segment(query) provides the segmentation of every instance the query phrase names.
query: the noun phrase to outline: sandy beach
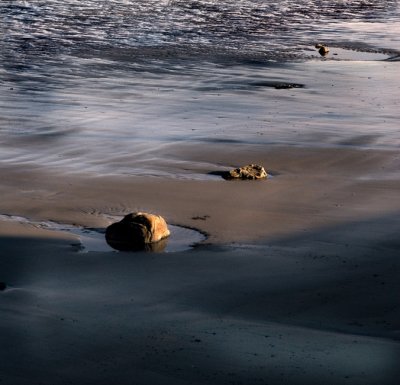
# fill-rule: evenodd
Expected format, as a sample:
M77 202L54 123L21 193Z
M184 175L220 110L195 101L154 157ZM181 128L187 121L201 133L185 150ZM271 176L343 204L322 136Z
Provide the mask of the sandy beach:
M396 1L295 1L166 0L53 1L1 1L0 84L0 385L398 385L400 376L400 254L399 7ZM108 225L137 210L164 216L172 232L166 250L119 252L108 247L103 236ZM259 181L224 180L222 172L252 163L264 166L270 177Z
M179 155L195 163L202 159L225 165L234 153L238 165L253 160L269 166L275 174L271 179L256 182L226 181L216 176L209 180L177 180L167 178L94 176L75 174L59 174L28 166L2 166L2 212L35 220L47 220L90 227L105 228L110 222L106 215L119 215L138 210L160 213L171 223L197 228L209 235L206 241L191 250L175 253L78 252L76 239L70 234L40 228L16 221L0 221L1 278L8 288L0 293L2 341L0 380L5 384L286 384L396 384L398 379L400 309L398 296L400 205L398 169L400 159L398 151L363 150L352 148L300 148L252 146L230 146L216 145L200 151L189 147Z

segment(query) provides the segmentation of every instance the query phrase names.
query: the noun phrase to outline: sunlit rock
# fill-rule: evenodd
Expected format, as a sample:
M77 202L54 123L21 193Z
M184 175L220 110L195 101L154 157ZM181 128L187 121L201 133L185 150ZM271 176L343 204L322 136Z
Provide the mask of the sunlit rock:
M162 251L166 244L164 241L170 234L166 221L161 216L147 213L138 212L126 215L122 220L107 227L106 232L106 242L112 247L118 250L143 250Z
M318 43L318 44L315 45L315 48L317 48L319 53L320 53L321 56L324 56L328 54L329 52L329 48L327 47L323 44Z
M227 179L242 179L249 180L264 179L268 177L268 175L264 168L262 166L254 164L250 164L243 167L238 168L230 171L229 172L227 176Z

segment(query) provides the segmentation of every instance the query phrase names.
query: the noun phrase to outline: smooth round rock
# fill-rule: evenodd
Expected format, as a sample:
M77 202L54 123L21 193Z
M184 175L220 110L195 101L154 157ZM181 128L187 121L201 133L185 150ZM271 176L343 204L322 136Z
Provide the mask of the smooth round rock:
M168 237L170 234L166 221L161 216L147 213L138 212L126 215L121 221L114 223L107 227L105 236L108 244L115 249L123 251L124 250L151 250L155 251L159 249L161 250L166 247L160 242Z
M330 50L329 50L328 46L327 48L324 44L321 44L319 43L315 45L315 48L317 48L319 53L320 53L321 56L324 56L328 54Z

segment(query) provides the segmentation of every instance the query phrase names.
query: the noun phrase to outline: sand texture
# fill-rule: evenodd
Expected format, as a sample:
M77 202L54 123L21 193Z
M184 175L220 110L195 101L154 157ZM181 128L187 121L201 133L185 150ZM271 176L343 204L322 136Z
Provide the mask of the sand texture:
M194 163L206 159L216 165L236 166L253 161L263 165L274 177L261 181L227 181L213 173L203 180L184 180L144 177L92 177L79 174L59 174L28 166L2 166L1 209L3 214L21 216L33 221L47 220L90 227L105 228L111 221L107 215L121 216L130 212L144 210L161 214L171 223L197 228L210 236L194 249L175 253L78 252L78 240L72 235L14 221L0 221L0 280L7 284L6 290L0 292L1 362L0 381L5 384L122 384L370 384L393 385L398 383L400 350L399 261L400 199L398 173L400 160L399 151L358 150L353 148L313 149L309 148L250 146L229 147L236 155L233 163L230 151L216 145L208 150L185 147L176 153L183 158L190 156Z
M397 1L257 0L156 0L24 1L0 1L0 385L400 385L400 77L400 7ZM137 211L161 215L168 224L158 243L147 237L140 251L117 251L105 242L106 227ZM269 176L260 180L226 180L230 170L253 164L263 166ZM315 44L327 45L329 52L321 55ZM142 235L144 227L131 225Z

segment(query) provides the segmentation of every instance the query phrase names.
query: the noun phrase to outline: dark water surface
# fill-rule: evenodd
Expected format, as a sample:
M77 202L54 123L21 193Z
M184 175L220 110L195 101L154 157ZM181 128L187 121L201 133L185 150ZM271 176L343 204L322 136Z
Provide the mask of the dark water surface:
M399 41L395 31L390 29L395 27L399 16L397 1L385 0L378 1L368 0L271 0L199 0L152 0L146 1L130 0L42 1L2 1L0 9L3 33L2 52L5 66L23 67L58 60L58 55L83 55L91 57L103 57L118 52L130 62L140 60L191 57L199 55L211 60L225 55L230 60L277 60L299 56L298 49L321 39L328 43L370 43L373 48L390 48L394 39ZM40 63L31 63L36 55Z
M397 1L257 0L228 1L224 0L88 1L1 1L0 9L0 161L15 164L23 163L96 173L120 173L182 176L182 168L169 149L179 143L196 142L200 144L225 141L249 143L312 145L337 145L350 142L355 137L376 138L367 145L398 146L400 137L397 131L399 82L397 55L400 51L400 9ZM313 47L317 41L331 46L330 54L323 59Z

